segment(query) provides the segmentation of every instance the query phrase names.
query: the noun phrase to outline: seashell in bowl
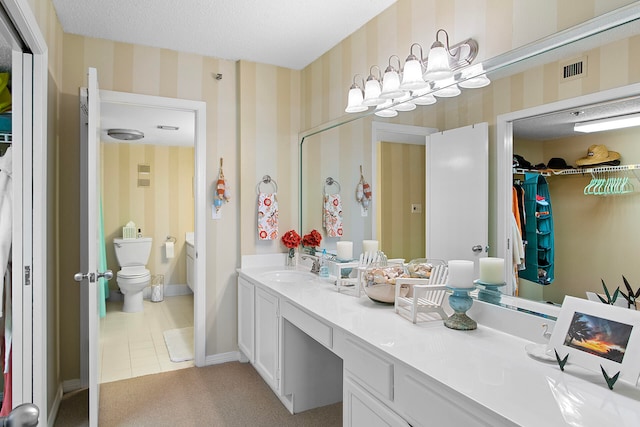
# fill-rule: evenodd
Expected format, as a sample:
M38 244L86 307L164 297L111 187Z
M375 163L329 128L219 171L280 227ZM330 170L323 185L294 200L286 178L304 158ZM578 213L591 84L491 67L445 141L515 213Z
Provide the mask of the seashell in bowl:
M363 288L368 297L373 301L388 304L393 304L395 300L395 282L398 277L408 277L404 270L403 264L394 264L396 265L378 266L371 267L365 271L364 276Z

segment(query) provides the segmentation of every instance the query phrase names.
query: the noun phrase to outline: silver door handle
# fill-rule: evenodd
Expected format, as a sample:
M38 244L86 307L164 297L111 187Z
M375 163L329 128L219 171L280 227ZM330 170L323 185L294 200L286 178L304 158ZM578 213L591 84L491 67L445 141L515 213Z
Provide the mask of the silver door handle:
M74 280L78 282L82 282L85 279L89 279L90 282L94 282L94 273L83 273L79 272L75 274L74 275Z
M97 273L97 278L103 278L108 281L112 279L113 277L113 272L110 270L106 270L105 272L101 273Z
M475 253L479 253L483 251L482 245L476 245L472 247L472 251Z

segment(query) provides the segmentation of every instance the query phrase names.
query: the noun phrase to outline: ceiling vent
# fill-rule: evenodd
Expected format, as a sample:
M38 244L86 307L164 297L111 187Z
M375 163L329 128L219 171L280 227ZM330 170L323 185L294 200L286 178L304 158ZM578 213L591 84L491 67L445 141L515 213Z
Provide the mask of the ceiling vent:
M561 82L564 82L585 77L587 73L587 57L583 55L583 57L575 59L570 60L560 64Z

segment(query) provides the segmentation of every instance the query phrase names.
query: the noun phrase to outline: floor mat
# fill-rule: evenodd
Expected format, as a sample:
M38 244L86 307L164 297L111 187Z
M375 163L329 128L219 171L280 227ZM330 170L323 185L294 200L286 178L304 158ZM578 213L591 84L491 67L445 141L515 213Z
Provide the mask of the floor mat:
M194 345L193 334L194 330L192 326L185 328L168 330L163 332L164 339L170 356L171 361L176 362L191 360L194 358L193 351Z

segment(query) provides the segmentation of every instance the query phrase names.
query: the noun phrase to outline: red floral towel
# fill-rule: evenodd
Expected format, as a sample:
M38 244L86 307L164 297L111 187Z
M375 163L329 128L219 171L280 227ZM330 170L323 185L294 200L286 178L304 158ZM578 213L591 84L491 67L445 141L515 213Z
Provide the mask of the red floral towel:
M278 236L278 210L276 193L260 193L258 196L258 236L260 240L275 240Z
M342 213L341 198L339 194L325 194L324 198L323 221L324 228L328 237L341 237L343 233L343 224Z

